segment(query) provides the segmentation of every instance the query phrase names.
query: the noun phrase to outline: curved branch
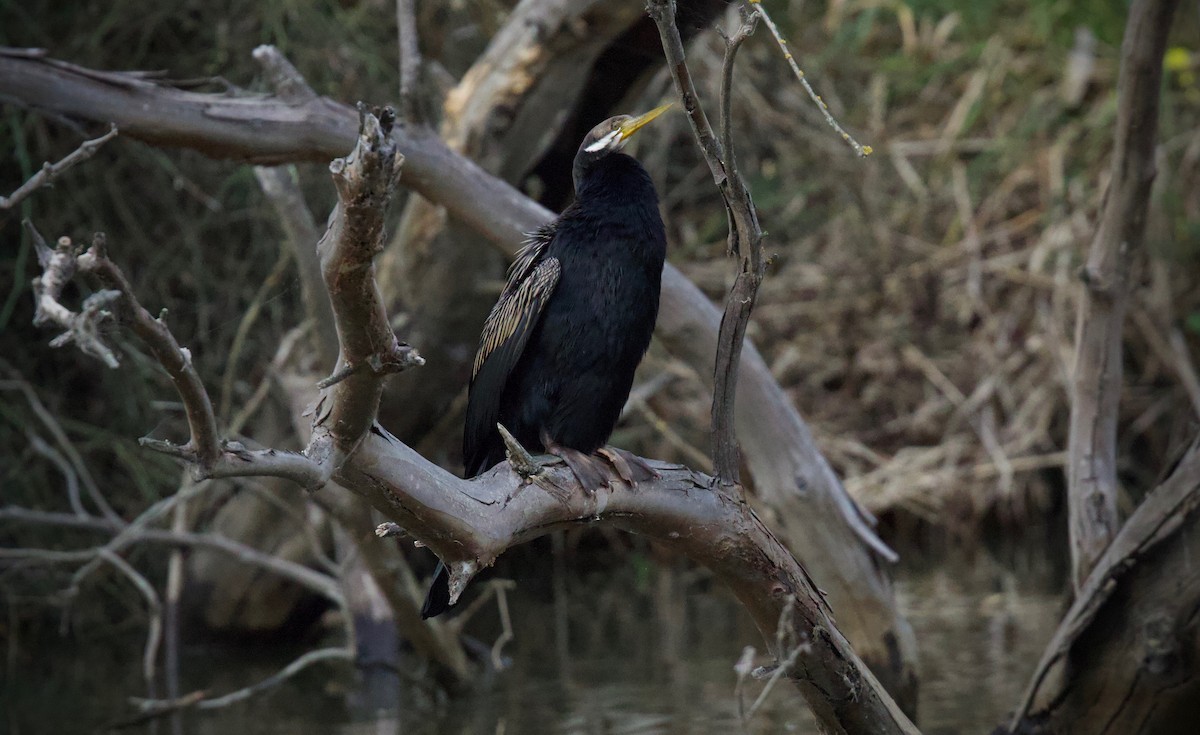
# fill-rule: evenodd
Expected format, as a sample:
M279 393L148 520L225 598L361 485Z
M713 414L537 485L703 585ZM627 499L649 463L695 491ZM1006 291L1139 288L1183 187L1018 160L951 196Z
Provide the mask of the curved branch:
M651 537L711 568L751 614L776 659L783 662L790 653L776 645L776 628L789 596L797 600L791 639L807 643L791 673L819 720L834 733L913 733L917 732L843 638L824 599L800 564L745 503L707 476L681 466L650 461L662 477L632 488L617 480L594 494L585 491L565 466L550 464L539 482L530 484L506 462L471 482L452 476L385 432L371 432L337 476L338 483L361 494L413 536L439 554L452 570L451 595L455 600L469 579L508 549L554 530L584 523L605 524Z
M809 429L749 341L742 351L735 420L757 494L776 514L790 544L807 563L836 606L844 628L880 673L889 672L889 686L912 686L914 660L912 631L896 610L887 575L880 569L879 559L895 560L895 554L874 534L872 517L857 507L819 451ZM42 53L0 48L0 97L60 115L118 122L124 135L160 145L192 147L209 155L262 163L328 159L345 153L355 142L355 112L326 98L286 102L274 97L203 94L173 89L136 74L100 72L45 58ZM405 159L403 185L446 207L452 215L511 254L516 251L525 233L550 219L553 214L445 145L434 132L420 126L402 126L392 135ZM710 377L721 313L706 296L675 267L665 267L657 333L671 352Z

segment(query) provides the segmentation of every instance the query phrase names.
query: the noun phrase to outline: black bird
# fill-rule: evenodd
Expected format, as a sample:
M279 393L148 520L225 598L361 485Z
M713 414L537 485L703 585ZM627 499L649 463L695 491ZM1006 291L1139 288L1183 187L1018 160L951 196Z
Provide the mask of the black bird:
M600 123L584 137L573 163L575 200L556 220L533 233L509 271L506 287L486 320L475 359L469 393L463 449L467 477L475 477L505 459L505 447L496 425L503 424L526 449L554 453L566 461L585 488L594 491L608 481L593 454L601 449L613 431L632 385L635 371L650 343L657 315L666 240L652 178L636 159L620 152L631 135L671 107L666 105L639 116L620 115ZM448 573L440 564L421 614L428 619L449 608ZM602 450L621 476L643 479L653 473L622 452Z

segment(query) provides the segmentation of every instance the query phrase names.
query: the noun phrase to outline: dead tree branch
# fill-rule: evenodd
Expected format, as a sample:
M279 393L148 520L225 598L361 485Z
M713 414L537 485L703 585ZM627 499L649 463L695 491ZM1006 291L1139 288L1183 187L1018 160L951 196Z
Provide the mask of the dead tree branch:
M39 188L52 184L55 179L70 168L90 158L106 143L118 135L118 129L114 124L107 133L97 138L85 141L74 151L56 163L44 162L43 167L9 196L0 196L0 210L8 210L14 208Z
M751 197L733 156L731 130L721 130L724 147L713 132L694 87L675 17L675 0L651 0L646 9L657 25L668 64L677 90L697 141L724 201L729 221L728 250L737 254L741 265L740 272L730 292L720 326L714 371L714 394L712 408L713 459L716 477L723 483L735 486L740 482L737 440L734 429L734 411L738 372L745 334L765 269L761 243L762 233ZM743 11L743 23L731 39L727 40L720 103L723 124L728 126L732 75L737 51L741 44L753 31L756 23L754 11Z
M143 527L140 519L128 524L116 524L101 518L81 518L73 515L13 506L2 506L0 510L0 521L5 521L91 530L115 534L105 548L116 554L138 544L159 544L169 546L209 549L233 556L242 563L258 566L315 592L339 607L344 605L344 599L336 580L328 575L313 570L303 565L265 553L251 547L218 535L192 532L175 532L162 529ZM39 549L0 549L0 558L13 560L38 559L52 563L90 562L96 559L99 547L74 551L60 552L47 556ZM153 510L162 511L158 505Z
M749 0L754 3L756 11L762 18L780 49L794 74L812 101L820 110L827 123L847 144L851 146L859 157L867 157L873 153L873 148L868 145L862 145L842 127L832 115L822 97L815 92L805 73L799 66L794 55L788 48L788 42L783 37L778 28L763 5L756 0Z
M778 661L791 653L777 649L776 640L805 641L808 645L789 677L797 683L824 727L837 733L917 733L841 635L822 596L803 568L746 504L704 476L685 468L657 463L661 479L643 483L635 490L614 477L610 487L588 494L564 466L550 466L543 473L556 492L529 485L505 462L473 482L451 476L372 423L385 373L420 358L398 343L387 322L373 275L373 262L382 244L383 209L395 185L401 159L389 135L390 114L378 118L363 110L360 143L351 155L331 165L339 195L338 213L321 246L323 268L338 327L342 364L364 367L322 393L306 460L348 489L358 493L446 561L451 570L450 597L456 600L470 579L510 547L559 528L587 522L604 523L655 538L709 567L731 588L752 615ZM781 611L794 596L796 609L787 636L777 636ZM163 340L159 332L133 323L143 340ZM158 359L170 361L176 357L160 344L151 344ZM281 470L263 462L253 468L258 473ZM192 389L191 385L176 381L181 396ZM123 280L122 299L132 299ZM92 260L105 262L102 250Z
M219 709L245 700L281 684L310 666L325 661L353 661L356 653L352 648L342 647L329 647L310 651L301 655L274 674L254 684L217 697L208 698L207 692L195 692L170 700L132 698L131 702L142 710L136 722L140 723L146 719L193 707L204 710Z
M1084 286L1076 333L1076 349L1068 446L1069 522L1074 588L1080 590L1091 569L1118 530L1117 423L1122 381L1122 332L1127 305L1133 253L1141 248L1151 187L1155 174L1155 152L1163 53L1177 0L1138 0L1131 6L1123 42L1117 91L1118 109L1109 186L1099 224L1082 273Z
M887 575L877 561L896 557L873 531L874 520L855 504L819 451L809 429L751 342L742 351L735 419L757 494L774 512L793 549L803 558L837 609L842 627L896 692L913 687L915 657L912 631L897 611ZM325 97L298 103L260 95L229 96L189 92L169 87L135 74L94 71L23 50L0 49L0 95L37 109L71 117L118 122L123 134L157 145L191 147L208 155L266 164L329 159L342 154L355 143L355 112ZM451 215L512 255L521 244L525 233L550 220L553 214L464 157L451 151L435 133L419 126L403 126L392 133L405 159L404 186L445 207ZM678 270L668 264L664 271L657 333L669 350L706 376L716 353L721 311Z
M418 123L418 106L416 98L421 65L421 58L413 4L413 0L396 0L397 37L399 52L399 100L401 120L405 123Z

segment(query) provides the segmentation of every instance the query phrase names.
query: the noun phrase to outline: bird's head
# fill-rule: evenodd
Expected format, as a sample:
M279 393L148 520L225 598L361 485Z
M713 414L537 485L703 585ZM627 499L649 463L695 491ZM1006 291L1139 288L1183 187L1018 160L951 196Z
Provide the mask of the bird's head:
M593 164L611 153L620 151L626 143L637 131L672 107L672 102L637 116L621 115L610 118L596 125L584 138L577 153L574 166L577 184L579 176Z

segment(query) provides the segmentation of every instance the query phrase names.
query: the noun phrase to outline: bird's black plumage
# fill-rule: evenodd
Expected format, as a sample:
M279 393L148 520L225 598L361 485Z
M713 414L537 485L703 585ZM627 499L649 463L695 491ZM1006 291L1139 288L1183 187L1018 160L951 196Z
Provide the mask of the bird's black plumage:
M527 307L512 317L518 320L510 336L479 361L471 384L464 437L464 458L468 475L473 477L504 459L504 447L495 425L501 422L527 449L544 449L543 438L587 454L601 447L612 433L631 387L635 370L648 347L656 320L665 250L665 236L653 184L641 164L623 153L608 153L583 170L577 185L577 199L555 222L535 234L515 275L526 279L508 286L518 290L541 276L551 286L530 290Z
M554 221L534 233L511 268L505 290L486 320L470 383L463 448L466 476L474 477L505 459L505 447L495 425L503 424L524 447L536 451L550 448L547 443L589 455L604 445L612 433L631 388L636 368L649 346L658 311L661 277L666 251L666 239L653 180L637 160L619 151L627 138L663 111L664 107L637 118L618 116L596 126L581 144L574 163L575 201ZM444 612L449 602L446 570L440 565L422 613L425 618Z

